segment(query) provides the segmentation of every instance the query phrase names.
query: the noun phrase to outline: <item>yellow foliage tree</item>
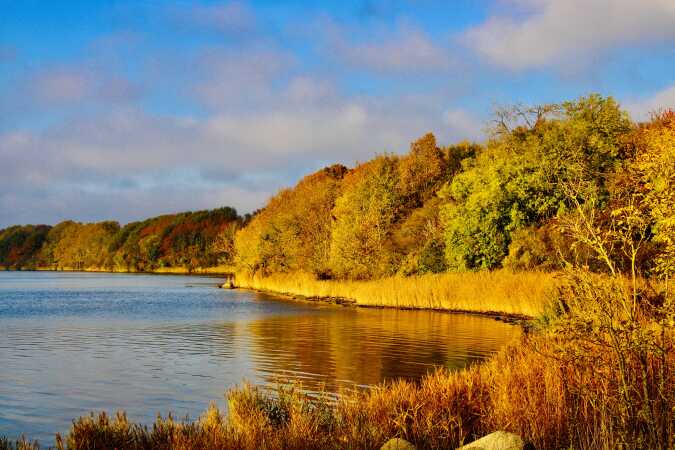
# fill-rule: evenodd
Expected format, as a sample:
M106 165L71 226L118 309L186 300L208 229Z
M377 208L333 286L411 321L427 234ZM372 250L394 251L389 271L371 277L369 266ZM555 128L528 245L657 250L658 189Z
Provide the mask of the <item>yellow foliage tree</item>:
M669 110L655 117L651 125L644 129L643 133L644 145L638 146L638 150L633 167L639 181L643 185L645 190L644 199L650 210L655 225L653 242L659 245L660 250L656 261L658 271L667 276L672 275L675 271L675 111Z
M332 231L330 254L330 265L334 274L341 278L364 279L390 274L394 269L394 251L391 239L392 228L401 207L401 196L398 190L398 158L392 156L384 155L359 166L346 176L343 182L343 194L337 199L333 213L335 220Z
M399 189L401 194L407 201L410 207L419 207L427 199L435 193L439 186L439 181L443 180L447 167L447 162L441 149L437 147L436 140L433 134L429 133L411 144L410 151L405 157L401 158L398 165L399 177Z
M330 247L331 211L339 192L340 181L347 171L344 166L336 165L321 170L304 178L295 188L283 190L271 199L264 209L258 213L244 229L238 231L235 241L237 267L241 270L267 273L303 270L321 276L326 273Z

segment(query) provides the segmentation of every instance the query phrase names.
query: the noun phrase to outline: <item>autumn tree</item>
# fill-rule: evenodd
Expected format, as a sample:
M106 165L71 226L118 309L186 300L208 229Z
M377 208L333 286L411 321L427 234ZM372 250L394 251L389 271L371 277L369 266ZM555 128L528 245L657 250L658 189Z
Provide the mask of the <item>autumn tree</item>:
M109 247L119 229L119 224L115 222L81 223L72 221L65 221L58 224L51 229L41 252L41 259L45 265L62 268L82 270L87 268L106 269L110 260Z
M323 169L302 179L293 189L285 189L272 198L265 207L254 216L248 225L237 233L235 241L237 267L243 270L266 273L296 271L300 270L312 273L318 276L326 276L329 270L328 266L330 246L332 210L340 190L340 182L347 172L345 166L335 165Z
M399 176L398 158L387 155L383 155L357 167L344 178L342 189L342 195L337 199L333 212L335 219L332 231L330 253L330 265L333 272L339 277L358 279L365 279L391 274L395 269L394 253L391 239L392 227L402 207L402 197L398 189Z
M39 265L39 253L45 241L51 227L44 225L26 225L24 226L14 226L0 230L0 266L12 268L34 267Z
M440 193L446 202L442 210L448 266L454 270L480 269L498 267L508 252L512 232L523 227L542 224L545 220L565 212L568 207L564 193L560 186L567 180L589 180L588 186L597 191L602 202L606 202L608 195L607 182L621 157L621 139L631 127L629 119L612 98L591 95L576 101L536 108L528 108L500 116L487 147Z
M569 391L612 422L611 426L603 427L604 441L628 448L672 448L672 406L674 398L672 361L668 360L674 349L675 304L672 291L668 288L667 277L673 268L673 218L675 214L675 171L673 167L675 144L673 115L667 111L628 136L627 159L609 181L609 199L603 200L601 191L584 179L568 180L560 187L568 196L572 211L560 220L562 230L574 240L573 245L581 245L593 252L597 261L604 267L603 274L590 273L587 267L566 271L556 318L552 321L557 345L554 357L565 364L575 380L588 379L589 374L602 380L610 388L600 393L590 393L581 387ZM666 283L656 282L649 272L666 276ZM657 261L656 267L651 266L652 259Z
M654 242L660 249L655 259L657 272L667 277L672 276L675 271L675 111L667 110L655 116L651 124L640 131L642 143L638 146L638 150L630 169L642 192L645 204L649 209L653 224Z
M447 168L447 162L442 151L437 145L434 134L429 133L411 144L409 153L400 159L398 166L399 175L398 188L400 195L406 202L408 208L415 208L420 206L437 191L446 174Z

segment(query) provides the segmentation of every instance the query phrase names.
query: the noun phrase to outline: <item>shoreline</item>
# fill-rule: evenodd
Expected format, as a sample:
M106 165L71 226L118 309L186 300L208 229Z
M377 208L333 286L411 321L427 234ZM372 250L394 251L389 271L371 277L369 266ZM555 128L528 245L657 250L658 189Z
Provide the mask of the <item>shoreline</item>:
M427 311L451 314L468 315L491 318L502 322L514 324L522 324L531 321L535 317L520 314L510 313L504 313L496 311L479 311L455 309L413 307L382 305L376 305L360 304L356 301L348 298L332 297L307 296L297 295L270 290L242 287L224 287L220 284L219 288L229 290L237 290L253 292L276 297L280 297L293 302L314 304L316 303L339 306L368 309L385 309L405 311Z

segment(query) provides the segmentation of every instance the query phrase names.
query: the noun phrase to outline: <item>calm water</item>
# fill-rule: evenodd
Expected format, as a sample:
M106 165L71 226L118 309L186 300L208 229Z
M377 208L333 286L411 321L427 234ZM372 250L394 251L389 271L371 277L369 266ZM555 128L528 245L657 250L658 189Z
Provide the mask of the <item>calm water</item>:
M397 377L416 379L436 367L459 368L487 356L518 334L518 328L484 317L427 312L364 309L292 302L254 293L216 289L217 279L200 277L74 273L0 272L0 434L15 438L22 433L52 444L54 432L67 430L72 419L93 410L126 410L132 419L151 422L158 412L196 417L214 400L225 408L224 391L245 379L268 387L289 380L302 380L304 388L336 390L339 386L366 386Z

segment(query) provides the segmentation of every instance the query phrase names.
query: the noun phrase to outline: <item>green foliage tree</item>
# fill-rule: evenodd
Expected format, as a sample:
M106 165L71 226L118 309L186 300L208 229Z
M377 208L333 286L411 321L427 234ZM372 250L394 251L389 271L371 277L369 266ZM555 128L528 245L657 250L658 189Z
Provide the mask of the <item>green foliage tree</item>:
M487 147L465 165L464 171L456 176L440 193L446 202L442 209L448 267L454 270L472 270L498 267L508 252L512 232L523 227L542 224L545 220L565 212L568 207L561 184L569 180L588 180L587 186L597 192L602 202L606 202L608 194L606 184L621 158L621 138L632 128L629 119L612 98L592 95L572 102L535 108L519 108L498 112L497 123Z

